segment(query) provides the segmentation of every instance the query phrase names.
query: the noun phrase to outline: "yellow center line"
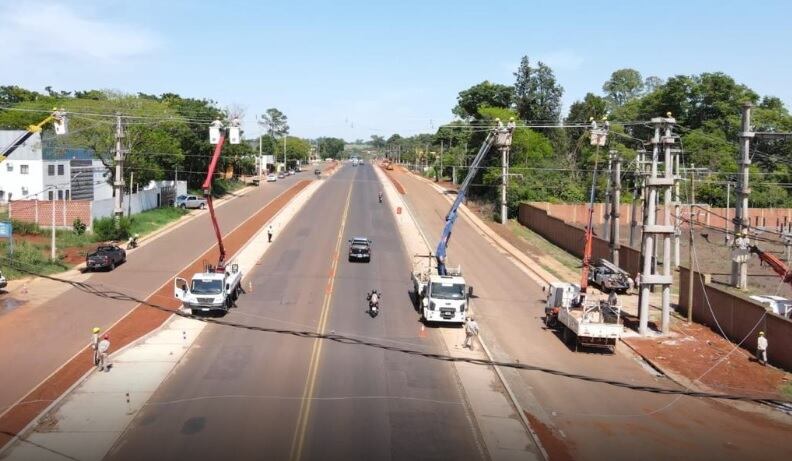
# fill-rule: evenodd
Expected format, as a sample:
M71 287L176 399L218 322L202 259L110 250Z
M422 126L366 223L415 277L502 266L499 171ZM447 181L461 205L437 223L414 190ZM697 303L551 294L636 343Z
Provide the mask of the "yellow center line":
M292 443L290 457L291 461L297 461L301 459L311 408L311 404L319 368L319 363L323 341L317 338L313 344L308 373L301 402L300 410ZM338 233L334 254L331 261L331 266L318 326L316 331L321 334L325 332L332 299L335 278L342 241L351 199L352 185L350 185L341 221L341 226Z

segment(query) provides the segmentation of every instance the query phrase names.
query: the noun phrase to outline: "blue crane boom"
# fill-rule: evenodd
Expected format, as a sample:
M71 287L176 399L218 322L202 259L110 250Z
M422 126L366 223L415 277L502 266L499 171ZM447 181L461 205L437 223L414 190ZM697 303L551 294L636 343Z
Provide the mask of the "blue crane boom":
M510 124L508 128L503 128L501 124L497 129L490 132L470 165L468 173L460 186L455 199L445 219L446 221L438 244L436 248L435 255L439 275L447 275L446 260L447 248L458 213L458 209L463 202L471 182L478 170L482 161L493 145L500 147L508 147L511 143L511 138L514 127Z

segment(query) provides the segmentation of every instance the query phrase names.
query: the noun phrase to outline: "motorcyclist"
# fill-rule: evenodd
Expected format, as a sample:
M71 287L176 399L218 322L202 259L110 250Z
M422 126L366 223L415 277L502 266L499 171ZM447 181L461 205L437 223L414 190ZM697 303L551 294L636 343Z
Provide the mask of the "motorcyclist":
M367 295L367 299L369 302L369 308L375 307L379 308L378 302L381 295L379 293L376 289L374 289Z
M382 203L383 199L383 193L381 190L378 194L379 203Z
M138 246L138 242L139 234L134 234L134 235L130 237L127 243L127 247L130 248L135 248Z

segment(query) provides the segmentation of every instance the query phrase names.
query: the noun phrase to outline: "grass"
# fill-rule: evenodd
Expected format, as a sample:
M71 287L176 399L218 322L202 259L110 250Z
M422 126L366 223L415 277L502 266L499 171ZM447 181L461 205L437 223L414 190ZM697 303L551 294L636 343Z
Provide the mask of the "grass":
M145 235L155 231L163 227L169 223L178 219L188 213L188 210L172 207L166 207L146 211L133 216L130 228L130 233L133 234Z
M548 255L565 266L574 271L579 271L582 261L576 257L556 246L537 233L511 219L509 223L510 230L516 235L521 237L542 252ZM550 268L545 267L545 269L550 270Z
M781 385L779 390L782 396L783 396L788 399L792 400L792 382L788 382Z

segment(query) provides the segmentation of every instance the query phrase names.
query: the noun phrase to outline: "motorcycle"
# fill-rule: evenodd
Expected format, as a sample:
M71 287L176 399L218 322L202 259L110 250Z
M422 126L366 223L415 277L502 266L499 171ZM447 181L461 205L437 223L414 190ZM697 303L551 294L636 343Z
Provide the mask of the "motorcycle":
M127 249L133 249L138 247L138 235L133 235L135 236L130 237L127 243Z
M377 298L376 300L372 300L372 294L370 293L367 297L369 308L368 312L371 317L374 318L378 315L379 309L379 297L381 297L382 296L378 294Z
M378 197L379 199L379 200L380 205L383 201L383 196L381 192Z

